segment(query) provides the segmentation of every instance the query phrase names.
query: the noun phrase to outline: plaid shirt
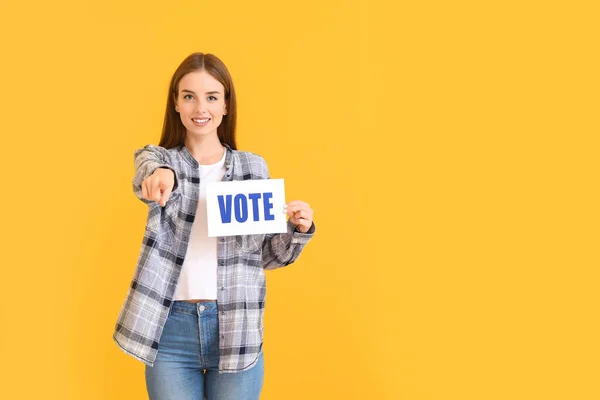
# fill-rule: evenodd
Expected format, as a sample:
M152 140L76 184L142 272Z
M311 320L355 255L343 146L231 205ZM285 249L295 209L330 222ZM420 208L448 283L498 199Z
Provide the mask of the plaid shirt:
M134 152L135 175L132 182L135 195L149 206L146 228L133 278L124 302L120 310L112 338L124 352L153 367L159 347L159 341L173 303L173 297L186 253L199 197L199 164L184 145L170 149L149 144ZM218 237L217 299L219 322L220 373L243 371L253 366L262 350L263 334L263 320L266 295L266 283L264 270L273 269L291 264L298 258L303 248L314 235L315 227L314 222L308 233L301 233L288 221L288 233L264 234ZM224 181L255 179L269 179L267 164L263 158L253 153L234 150L226 145L226 152ZM142 199L141 182L160 167L174 170L175 182L170 198L164 208L156 202Z

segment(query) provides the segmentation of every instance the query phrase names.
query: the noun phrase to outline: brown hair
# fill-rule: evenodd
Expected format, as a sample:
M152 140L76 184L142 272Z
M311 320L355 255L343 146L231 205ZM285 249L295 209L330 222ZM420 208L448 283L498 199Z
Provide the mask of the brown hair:
M235 142L235 134L237 110L236 97L232 79L226 66L219 58L212 54L205 54L200 52L196 52L189 55L179 66L174 73L170 83L164 122L159 146L169 149L178 146L185 145L186 128L181 121L179 114L175 111L175 100L178 95L179 81L187 74L191 72L201 71L205 71L221 83L225 89L225 100L227 111L217 129L217 134L220 142L226 144L233 149L237 149Z

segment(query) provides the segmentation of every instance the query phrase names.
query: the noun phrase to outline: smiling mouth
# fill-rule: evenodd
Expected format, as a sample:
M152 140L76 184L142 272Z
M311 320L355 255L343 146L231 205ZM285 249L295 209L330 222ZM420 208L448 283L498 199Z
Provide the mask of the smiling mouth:
M197 123L205 123L211 120L209 119L211 118L192 118L192 122L193 121Z

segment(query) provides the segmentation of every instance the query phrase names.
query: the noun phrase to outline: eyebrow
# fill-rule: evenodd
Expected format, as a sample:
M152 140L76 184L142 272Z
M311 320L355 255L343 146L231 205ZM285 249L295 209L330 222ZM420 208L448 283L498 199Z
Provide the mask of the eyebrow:
M186 92L191 93L195 95L196 93L190 90L184 89L182 89L181 92ZM220 94L220 92L216 91L211 91L209 92L204 93L206 94Z

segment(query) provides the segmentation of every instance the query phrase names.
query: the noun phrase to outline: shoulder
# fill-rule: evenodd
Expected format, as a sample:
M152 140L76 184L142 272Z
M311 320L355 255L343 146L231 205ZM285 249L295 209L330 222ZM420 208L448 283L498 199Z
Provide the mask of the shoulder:
M266 163L265 159L261 156L255 153L247 151L234 150L234 154L236 155L240 162L248 164L266 164Z
M178 147L168 148L152 144L147 144L140 148L139 148L134 151L134 159L141 161L149 159L169 164L173 164L179 161L180 157L179 151Z
M136 155L145 153L165 157L173 157L177 152L177 148L173 148L169 149L156 145L152 144L146 144L145 146L136 149L135 152Z

